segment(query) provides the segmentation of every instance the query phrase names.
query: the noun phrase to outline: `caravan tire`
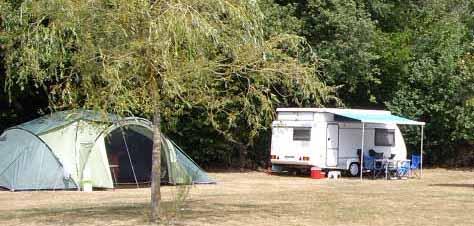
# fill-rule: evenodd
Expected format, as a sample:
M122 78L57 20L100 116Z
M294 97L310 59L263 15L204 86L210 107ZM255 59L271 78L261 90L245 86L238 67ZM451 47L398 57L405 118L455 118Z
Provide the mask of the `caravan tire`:
M360 167L359 164L354 162L350 164L349 169L348 171L350 176L354 177L359 176L360 171Z

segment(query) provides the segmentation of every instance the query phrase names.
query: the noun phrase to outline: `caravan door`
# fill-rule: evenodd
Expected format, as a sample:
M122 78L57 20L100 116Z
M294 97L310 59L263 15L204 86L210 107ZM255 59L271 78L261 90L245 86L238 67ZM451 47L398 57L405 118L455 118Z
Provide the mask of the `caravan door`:
M327 127L327 140L326 149L327 147L326 154L326 166L331 167L336 167L338 162L339 146L339 128L338 124L328 124Z

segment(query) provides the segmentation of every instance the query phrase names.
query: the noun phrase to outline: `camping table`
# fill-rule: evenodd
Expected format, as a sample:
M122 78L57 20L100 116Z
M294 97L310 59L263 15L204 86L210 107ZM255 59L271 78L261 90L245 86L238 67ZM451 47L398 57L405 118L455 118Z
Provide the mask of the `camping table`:
M398 171L399 160L387 159L375 159L375 163L376 163L380 162L385 170L385 179L389 180L389 170L394 169L396 171Z
M404 163L408 163L409 166L411 162L411 160L404 159L406 160L401 160L383 159L376 159L375 162L380 162L385 170L385 177L388 181L389 178L390 180L389 175L391 171L395 172L395 176L400 179L402 176L399 171L400 167L403 166Z

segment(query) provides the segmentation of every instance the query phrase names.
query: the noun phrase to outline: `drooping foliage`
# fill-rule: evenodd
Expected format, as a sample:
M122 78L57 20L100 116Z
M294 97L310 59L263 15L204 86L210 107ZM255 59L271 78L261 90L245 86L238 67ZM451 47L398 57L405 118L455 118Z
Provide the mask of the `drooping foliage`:
M317 64L317 59L303 38L289 34L273 33L266 36L263 25L264 18L258 6L252 1L147 1L126 1L122 0L104 1L43 0L39 1L24 1L20 4L5 2L1 4L2 17L1 34L6 78L4 86L10 97L15 96L14 90L28 90L37 89L47 94L49 106L54 109L87 108L127 115L131 114L149 116L153 113L155 104L159 104L165 124L164 129L177 133L184 118L193 121L186 126L203 127L218 138L205 138L201 132L187 134L205 139L217 139L226 144L226 151L238 151L243 161L262 133L266 132L274 115L274 108L279 105L318 105L337 100L331 97L333 90L313 75Z
M376 64L378 57L376 50L376 25L371 19L363 4L357 1L338 0L334 1L318 0L294 1L277 1L265 0L260 4L268 9L267 14L270 19L267 25L275 30L288 30L306 38L320 60L320 65L318 72L329 85L338 86L339 94L347 106L363 106L367 104L376 102L373 90L380 84L379 69Z
M162 79L161 95L164 124L163 128L200 162L208 166L228 167L238 159L262 165L268 157L269 124L277 106L334 106L339 103L330 95L333 90L347 107L387 109L403 116L426 121L426 164L468 166L474 164L474 109L473 66L474 2L467 0L418 1L406 0L387 1L383 0L270 0L246 1L156 1L153 9L147 8L148 1L37 1L10 0L2 2L0 37L0 85L7 88L0 90L0 126L5 127L33 117L52 105L59 108L82 107L106 108L119 113L149 115L152 98L146 90L150 90L150 79ZM419 129L406 128L408 142L413 151L418 141ZM157 33L151 33L149 28L156 29ZM13 77L5 80L5 73Z

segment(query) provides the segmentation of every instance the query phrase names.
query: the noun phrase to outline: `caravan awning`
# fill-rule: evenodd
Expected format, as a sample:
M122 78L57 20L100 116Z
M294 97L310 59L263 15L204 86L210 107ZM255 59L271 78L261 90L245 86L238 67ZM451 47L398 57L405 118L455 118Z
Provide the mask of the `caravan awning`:
M366 123L375 123L388 124L411 125L425 125L425 123L423 122L416 121L405 118L398 116L392 115L390 112L384 111L384 113L369 111L351 111L337 110L333 111L329 110L328 112L341 116L349 118L360 121Z

